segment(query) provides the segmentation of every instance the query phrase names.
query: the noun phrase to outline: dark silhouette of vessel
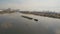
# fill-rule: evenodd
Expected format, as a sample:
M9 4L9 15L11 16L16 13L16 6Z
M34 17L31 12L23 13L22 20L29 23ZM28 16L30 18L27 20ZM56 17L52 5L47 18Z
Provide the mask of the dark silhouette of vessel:
M34 21L38 21L38 19L34 19Z
M22 17L32 20L33 18L27 16L23 16L22 14Z

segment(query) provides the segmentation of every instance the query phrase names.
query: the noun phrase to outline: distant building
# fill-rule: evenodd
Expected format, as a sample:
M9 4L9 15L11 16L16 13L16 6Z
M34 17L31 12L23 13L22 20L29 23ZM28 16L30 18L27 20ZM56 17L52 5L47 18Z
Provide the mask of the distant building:
M18 12L21 10L18 9L14 11Z
M11 11L11 8L8 8L7 11Z

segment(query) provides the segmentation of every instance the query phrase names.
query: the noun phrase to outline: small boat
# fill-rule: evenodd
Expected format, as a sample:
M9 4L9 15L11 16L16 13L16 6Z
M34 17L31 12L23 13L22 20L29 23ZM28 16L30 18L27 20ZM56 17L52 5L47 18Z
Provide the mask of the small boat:
M34 19L34 21L38 21L38 19Z

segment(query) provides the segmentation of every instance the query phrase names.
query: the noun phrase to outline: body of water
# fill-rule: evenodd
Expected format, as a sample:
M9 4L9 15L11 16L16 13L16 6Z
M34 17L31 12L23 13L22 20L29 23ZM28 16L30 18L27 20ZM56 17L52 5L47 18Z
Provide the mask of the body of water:
M51 18L39 16L27 14L29 15L26 14L18 13L13 13L11 14L1 14L0 17L0 34L60 34L60 19ZM21 15L27 16L33 18L32 20L31 20L21 17ZM38 21L34 21L34 19L38 19Z

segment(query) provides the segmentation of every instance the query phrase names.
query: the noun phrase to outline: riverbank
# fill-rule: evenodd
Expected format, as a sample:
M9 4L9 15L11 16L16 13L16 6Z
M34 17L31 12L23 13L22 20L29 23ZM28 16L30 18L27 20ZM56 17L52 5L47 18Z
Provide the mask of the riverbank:
M20 13L26 14L30 14L34 15L41 16L47 17L56 18L60 19L60 13L56 13L50 12L22 12Z

